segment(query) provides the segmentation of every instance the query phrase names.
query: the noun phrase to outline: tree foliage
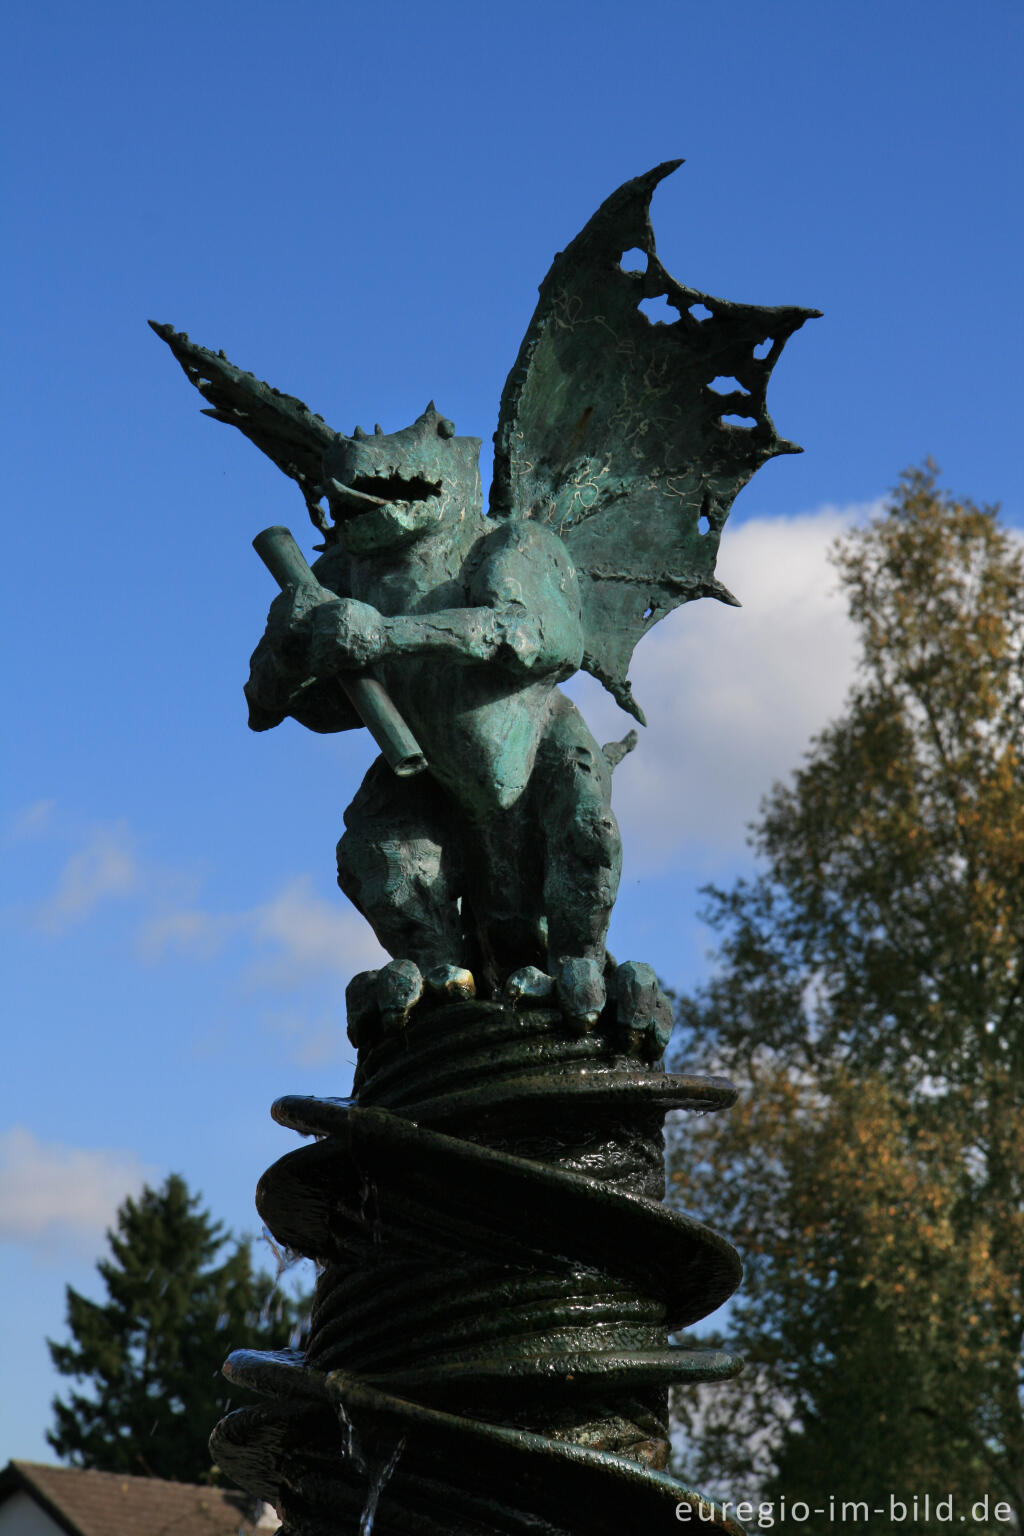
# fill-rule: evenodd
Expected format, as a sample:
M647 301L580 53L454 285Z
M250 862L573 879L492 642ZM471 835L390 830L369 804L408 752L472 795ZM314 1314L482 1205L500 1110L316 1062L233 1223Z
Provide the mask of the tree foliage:
M681 1199L732 1234L747 1258L748 1280L730 1319L735 1343L752 1363L734 1391L679 1405L707 1474L727 1482L756 1476L767 1451L767 1491L802 1498L955 1495L962 1511L987 1493L1024 1511L1024 1430L1021 1357L1024 1314L1024 570L1019 544L988 510L947 495L929 466L906 473L885 514L841 540L834 555L861 646L859 673L841 716L818 736L791 781L770 790L752 834L760 873L727 891L710 888L708 917L721 936L720 969L708 987L681 1002L687 1059L730 1072L749 1090L736 1111L704 1121L674 1152L672 1179Z
M67 1323L73 1343L47 1342L57 1371L89 1385L90 1391L54 1399L55 1427L46 1436L58 1455L77 1466L185 1481L210 1481L213 1475L206 1441L214 1425L231 1406L231 1390L219 1372L226 1355L235 1347L275 1348L288 1344L300 1308L266 1273L254 1271L248 1242L230 1240L178 1175L170 1175L160 1190L144 1188L138 1200L128 1198L118 1211L116 1229L107 1233L112 1256L97 1263L109 1299L99 1304L67 1286Z

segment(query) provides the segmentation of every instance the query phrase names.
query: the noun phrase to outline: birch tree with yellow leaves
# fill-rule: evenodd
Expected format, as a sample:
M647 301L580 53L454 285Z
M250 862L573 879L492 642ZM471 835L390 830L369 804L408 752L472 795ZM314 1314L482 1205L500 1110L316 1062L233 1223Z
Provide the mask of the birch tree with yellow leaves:
M719 969L706 989L681 1001L679 1063L727 1072L744 1090L737 1109L676 1130L669 1163L675 1197L733 1238L748 1265L744 1290L728 1316L729 1342L749 1359L745 1376L701 1400L680 1394L676 1412L691 1441L686 1472L774 1499L879 1501L951 1497L961 1531L1009 1530L996 1505L1024 1513L1024 843L1024 563L1019 542L991 510L948 495L931 465L906 473L883 515L839 541L834 558L860 640L859 674L841 715L818 736L789 782L771 788L751 835L759 873L729 890L709 889L707 916L720 936ZM908 1506L901 1531L935 1529Z

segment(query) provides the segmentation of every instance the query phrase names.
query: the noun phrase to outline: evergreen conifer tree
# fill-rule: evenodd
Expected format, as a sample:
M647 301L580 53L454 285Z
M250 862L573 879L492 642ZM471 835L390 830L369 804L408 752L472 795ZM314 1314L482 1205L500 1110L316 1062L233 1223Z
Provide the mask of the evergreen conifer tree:
M248 1242L231 1240L178 1175L172 1173L159 1191L145 1187L138 1199L128 1198L118 1210L116 1229L107 1233L111 1254L96 1265L108 1292L106 1303L97 1303L67 1286L67 1323L73 1343L47 1342L56 1370L88 1385L89 1391L54 1399L55 1426L46 1436L58 1455L77 1466L192 1482L215 1479L206 1443L214 1425L232 1405L232 1390L219 1372L228 1353L235 1347L278 1348L288 1345L301 1305L279 1291L269 1274L254 1271Z

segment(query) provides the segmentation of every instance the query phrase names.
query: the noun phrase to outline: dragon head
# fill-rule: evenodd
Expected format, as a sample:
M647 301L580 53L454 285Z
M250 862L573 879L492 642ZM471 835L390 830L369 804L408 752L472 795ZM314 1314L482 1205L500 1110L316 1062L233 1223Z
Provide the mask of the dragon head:
M432 532L481 508L481 485L479 467L480 439L456 436L453 423L438 413L432 401L411 426L387 435L378 426L371 437L357 427L351 437L339 437L323 456L324 487L335 526L335 538L354 555L382 553Z

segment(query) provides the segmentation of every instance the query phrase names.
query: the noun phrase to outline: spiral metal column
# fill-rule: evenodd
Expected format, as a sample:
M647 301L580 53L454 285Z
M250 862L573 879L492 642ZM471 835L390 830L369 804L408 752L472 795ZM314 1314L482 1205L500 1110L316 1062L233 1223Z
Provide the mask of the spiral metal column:
M419 1006L402 1032L379 1036L361 1049L352 1100L284 1097L272 1109L279 1123L315 1140L285 1155L260 1180L256 1205L276 1240L316 1261L319 1271L306 1351L233 1353L224 1373L261 1396L218 1424L211 1443L217 1462L238 1484L275 1504L289 1536L501 1536L618 1536L675 1529L676 1505L689 1504L691 1518L737 1534L742 1528L668 1473L667 1396L671 1384L706 1382L736 1374L741 1362L722 1352L669 1346L668 1335L712 1313L736 1289L742 1269L733 1247L698 1221L664 1207L663 1120L670 1109L706 1112L728 1107L736 1093L721 1079L671 1075L624 1049L612 1022L581 1037L557 1011L472 1001Z

